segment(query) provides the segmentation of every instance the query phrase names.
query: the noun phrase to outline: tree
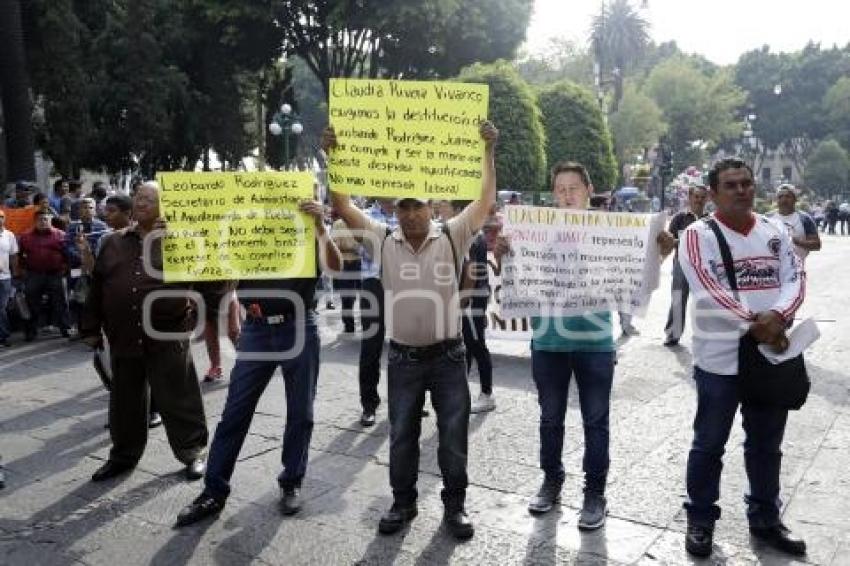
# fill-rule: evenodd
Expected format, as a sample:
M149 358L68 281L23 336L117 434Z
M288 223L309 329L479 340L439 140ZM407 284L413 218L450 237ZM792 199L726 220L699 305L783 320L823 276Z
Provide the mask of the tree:
M805 181L808 187L823 195L828 195L833 193L845 191L850 173L850 159L847 153L836 140L826 140L817 145L808 160L805 172Z
M396 0L390 3L383 0L321 0L314 2L279 2L276 17L284 28L287 52L302 58L321 82L327 96L329 79L333 77L360 77L425 78L453 76L464 66L474 62L491 62L503 57L513 57L516 49L524 39L532 8L533 0L506 0L495 4L487 0Z
M627 84L624 91L624 95L618 111L611 115L609 122L614 141L617 158L620 163L627 163L630 158L657 143L660 136L667 132L667 126L664 121L662 112L654 100L641 92L632 84Z
M559 37L550 39L548 47L540 53L530 56L524 56L516 65L519 73L526 81L533 85L546 85L565 80L590 88L594 86L593 63L591 54L571 40Z
M590 43L603 76L610 74L614 85L614 95L611 109L616 112L623 95L623 86L626 73L637 64L649 43L649 23L632 6L628 0L614 0L609 4L603 3L602 12L592 20Z
M496 153L497 178L500 188L524 191L540 191L546 186L545 136L540 113L530 86L522 80L509 63L503 61L489 65L476 64L462 71L458 79L467 82L488 84L490 88L489 107L489 117L500 130L499 149Z
M617 178L617 167L610 133L604 121L604 117L591 92L572 83L562 82L546 88L538 94L538 103L542 113L547 143L546 148L547 162L550 167L561 160L577 161L586 167L597 190L609 190L614 188Z
M850 149L850 77L842 77L830 88L824 98L823 104L825 113L827 117L831 132L843 146L845 150Z
M32 109L29 77L24 47L21 8L20 0L0 0L0 91L5 126L6 164L8 180L36 180L34 157L34 140L32 124Z
M654 99L662 111L665 122L669 125L668 134L675 155L674 166L678 169L691 165L688 161L698 148L717 145L725 140L739 137L743 125L737 115L745 100L744 92L732 82L731 74L726 70L718 70L711 74L706 74L691 59L675 57L663 62L653 69L646 81L644 92Z

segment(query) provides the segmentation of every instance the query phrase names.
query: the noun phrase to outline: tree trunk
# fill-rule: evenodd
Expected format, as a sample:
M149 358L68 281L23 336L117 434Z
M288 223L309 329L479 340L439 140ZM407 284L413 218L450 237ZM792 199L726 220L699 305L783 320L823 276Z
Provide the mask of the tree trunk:
M36 181L36 175L34 157L34 138L32 124L32 108L30 94L30 86L24 48L20 0L0 0L0 85L5 122L8 179L12 182L19 180Z

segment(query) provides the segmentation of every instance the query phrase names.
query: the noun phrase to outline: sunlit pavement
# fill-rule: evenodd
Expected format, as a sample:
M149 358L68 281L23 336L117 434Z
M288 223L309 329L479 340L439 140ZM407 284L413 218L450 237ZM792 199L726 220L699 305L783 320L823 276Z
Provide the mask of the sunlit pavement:
M177 531L171 528L178 511L201 491L201 483L186 483L159 427L151 432L147 452L133 474L104 484L90 484L89 477L107 455L109 440L105 425L107 396L91 367L91 356L82 345L47 337L0 352L0 453L7 470L6 488L0 492L0 564L33 566L40 564L333 564L689 564L683 542L684 471L694 408L689 333L673 351L661 345L669 297L669 261L647 318L634 320L642 334L621 343L612 410L612 461L608 489L610 513L605 529L584 535L576 527L581 495L582 432L575 394L571 397L564 456L568 474L561 508L539 519L528 515L525 504L542 477L537 467L537 408L526 343L494 341L496 412L471 417L468 508L477 528L473 540L457 544L440 527L441 510L434 416L426 417L422 432L419 516L403 532L391 537L377 534L377 519L391 501L388 483L388 427L385 404L379 408L377 426L360 428L356 367L358 343L337 338L339 311L321 311L324 321L322 359L311 460L304 488L305 506L299 515L284 518L277 510L277 484L284 409L282 379L275 379L259 407L233 479L234 491L220 519ZM847 359L850 312L850 238L825 237L825 251L810 255L808 297L800 315L818 318L823 336L807 356L814 384L808 404L790 417L785 440L782 479L785 523L806 537L810 551L807 561L818 564L850 564L850 421ZM740 424L736 424L725 458L722 492L723 517L717 526L713 563L791 563L750 542L742 499L745 487ZM226 396L226 383L203 389L212 434ZM208 368L202 345L194 346L201 375ZM479 389L473 372L471 391L475 397Z

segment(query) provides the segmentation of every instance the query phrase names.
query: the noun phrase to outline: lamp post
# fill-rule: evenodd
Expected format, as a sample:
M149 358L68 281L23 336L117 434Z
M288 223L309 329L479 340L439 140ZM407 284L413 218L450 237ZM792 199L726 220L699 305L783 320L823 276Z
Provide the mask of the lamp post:
M303 126L297 113L294 112L291 105L284 103L281 107L279 111L275 113L269 125L269 132L274 136L283 136L284 157L282 161L284 170L288 170L290 161L289 156L289 133L299 136L303 133Z

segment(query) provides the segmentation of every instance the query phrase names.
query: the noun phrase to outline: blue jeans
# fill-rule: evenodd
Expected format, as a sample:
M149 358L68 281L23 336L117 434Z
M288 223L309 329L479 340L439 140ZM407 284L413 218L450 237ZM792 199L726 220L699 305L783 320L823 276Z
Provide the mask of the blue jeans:
M685 504L689 522L711 527L720 516L721 511L718 505L722 458L739 403L737 391L737 377L710 373L696 367L694 373L697 389L697 412L694 422L694 436L687 464L687 490L689 499ZM745 405L741 408L745 433L744 450L746 472L749 482L749 493L745 495L749 524L754 527L769 527L778 524L781 505L780 496L781 445L787 420L787 409L758 408Z
M8 304L13 291L12 283L11 279L2 279L0 282L0 341L7 340L10 334L10 329L7 311Z
M388 355L388 392L390 431L390 481L395 502L402 505L414 504L418 495L416 488L419 464L419 441L425 392L429 391L436 415L439 434L438 459L444 486L441 495L445 508L451 511L463 509L468 481L466 469L467 459L468 427L471 403L466 374L465 350L461 343L434 359L418 360L391 346Z
M224 500L230 493L229 481L259 400L276 369L280 367L284 378L286 395L286 421L283 438L282 458L283 470L278 479L279 485L284 488L299 486L306 472L308 453L313 427L313 410L319 366L319 339L315 323L291 322L274 325L249 320L244 324L237 348L238 357L231 374L227 398L221 420L217 426L210 451L205 479L205 492ZM298 332L304 335L303 349L286 359L280 354L292 350ZM267 353L269 360L253 361L242 357L260 352Z
M614 352L555 352L532 350L532 373L538 392L538 402L540 406L540 465L549 481L564 482L565 474L562 459L566 412L570 379L574 374L576 380L583 423L585 446L583 461L586 491L604 494L610 461L609 452L609 413L615 361Z

